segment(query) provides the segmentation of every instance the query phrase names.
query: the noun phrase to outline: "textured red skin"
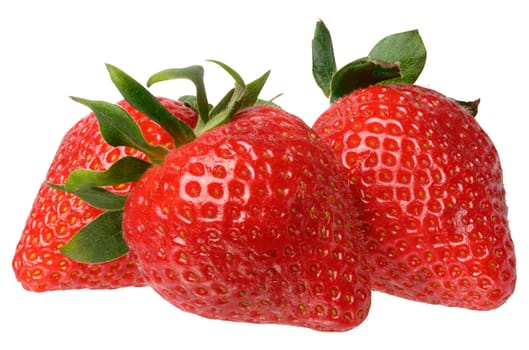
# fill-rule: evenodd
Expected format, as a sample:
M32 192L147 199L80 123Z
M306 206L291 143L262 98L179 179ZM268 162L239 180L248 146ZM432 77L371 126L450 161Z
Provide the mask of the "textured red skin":
M118 259L106 263L86 264L76 262L62 255L59 250L74 234L102 212L70 194L53 189L43 182L36 197L15 253L12 264L16 277L25 289L38 292L65 289L107 289L130 286L145 286L145 280L138 270L135 261L130 253ZM96 117L91 113L75 124L64 137L47 173L46 181L57 184L62 184L70 173L77 168L84 168L96 170L105 170L117 160L127 155L147 159L144 154L131 148L110 146L102 138ZM149 142L172 148L172 139L163 129L122 100L119 105L125 108L140 127ZM192 126L196 124L197 116L195 112L181 103L169 99L158 99L176 116ZM111 188L112 192L123 194L129 193L131 183Z
M208 318L242 322L286 324L307 327L323 331L344 331L359 325L367 316L370 304L369 278L361 267L355 217L350 194L346 177L332 153L301 120L277 108L256 106L238 113L232 122L204 134L191 143L180 147L168 155L162 166L150 168L131 193L127 203L123 221L125 238L150 284L162 297L179 308Z
M374 289L417 301L481 310L493 309L503 304L514 291L516 278L514 249L507 221L507 210L500 161L493 143L469 113L452 100L432 90L412 85L375 86L355 92L335 103L317 119L313 128L332 148L354 183L353 190L366 232L366 252Z

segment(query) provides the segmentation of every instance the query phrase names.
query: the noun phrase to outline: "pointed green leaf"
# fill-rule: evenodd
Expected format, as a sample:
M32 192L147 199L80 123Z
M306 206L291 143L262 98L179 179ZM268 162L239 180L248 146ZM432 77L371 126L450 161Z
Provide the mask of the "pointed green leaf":
M214 116L218 114L222 112L221 111L225 110L232 99L235 89L232 89L228 91L218 103L218 104L213 107L210 111L210 116Z
M65 187L68 192L74 192L84 188L110 186L138 180L151 165L151 164L141 159L133 157L125 157L118 160L110 166L108 170L104 171L95 171L83 169L76 169L69 175L65 183Z
M212 108L208 108L208 117L200 119L195 129L195 134L199 135L206 131L218 126L228 121L236 110L238 104L242 98L243 94L241 91L245 90L246 86L241 76L233 69L224 63L216 60L208 60L208 61L216 64L223 68L235 81L235 88L229 91L221 100L218 105Z
M51 183L46 181L45 184L50 187L56 190L57 190L61 191L66 192L66 190L64 184L57 184Z
M122 195L118 195L104 189L96 187L88 187L77 189L75 192L67 191L65 185L60 185L47 182L46 183L48 186L54 189L72 194L93 206L94 207L107 211L112 211L123 210L127 197L128 196Z
M241 76L233 69L224 63L216 60L209 60L209 61L218 65L226 71L235 81L235 87L226 94L217 105L210 110L210 116L208 122L205 124L198 124L195 130L196 135L200 135L208 130L212 129L229 121L233 115L239 110L256 104L260 93L268 78L270 71L267 72L257 79L246 85Z
M246 90L238 109L241 109L252 106L256 103L261 92L270 74L270 71L266 71L262 76L248 84L246 87Z
M182 121L175 117L148 91L140 84L120 69L114 66L107 64L107 68L111 78L115 85L126 100L139 111L146 115L165 129L173 138L176 146L191 142L195 137L192 129Z
M261 76L247 85L245 83L241 76L233 69L224 63L216 60L209 60L209 61L218 65L228 72L235 81L235 88L229 91L219 103L211 112L211 116L213 117L221 111L225 109L230 103L238 109L242 109L251 106L255 104L271 72L267 71Z
M96 101L75 97L70 97L75 101L87 106L93 111L99 123L101 133L106 142L112 146L127 146L141 151L147 155L154 163L160 163L168 152L164 147L151 145L144 138L140 128L124 109L117 105L102 101Z
M244 106L246 106L245 102L245 98L248 97L248 106L254 104L270 72L265 73L265 75L250 84L251 91L248 96L248 88L240 75L233 69L224 63L216 60L207 60L210 62L217 64L227 72L235 81L235 87L226 94L221 100L218 105L213 108L210 113L210 120L204 125L197 125L196 132L199 135L205 132L229 121L235 112ZM250 100L255 99L253 102Z
M115 162L107 171L95 171L83 169L77 169L71 172L66 181L64 187L65 191L74 194L95 207L105 210L122 210L127 197L122 195L118 195L101 188L100 187L126 183L126 182L137 181L152 164L135 157L124 157Z
M333 46L331 36L329 31L323 22L321 20L317 22L314 35L312 42L312 70L314 79L325 95L325 96L330 97L330 90L332 77L337 70Z
M74 235L70 241L61 248L61 253L74 260L83 263L99 263L113 260L122 256L127 253L129 249L123 237L122 230L122 221L123 211L112 211L103 213Z
M226 64L220 61L216 60L208 60L208 61L216 64L223 68L235 81L236 85L245 86L244 80L242 78L237 72Z
M255 104L258 105L272 106L274 107L281 108L279 105L274 102L275 100L281 96L283 95L281 94L279 94L268 100L266 100L258 99Z
M425 65L426 59L426 49L417 29L404 32L391 35L384 38L376 44L369 54L370 59L385 61L392 63L397 63L400 65L402 76L398 78L383 81L382 84L399 83L407 83L412 84L417 80Z
M188 79L196 86L196 108L203 123L206 123L208 119L209 106L204 83L204 71L203 67L196 65L184 68L166 69L156 73L148 79L147 86L149 87L155 83L175 79Z
M246 91L246 87L237 84L234 89L230 100L227 105L225 109L221 110L218 114L212 116L208 122L200 128L197 126L196 132L198 136L199 135L205 132L225 123L229 121L233 115L239 108L241 102L245 95Z
M333 102L357 89L363 88L391 78L398 77L400 76L400 69L398 64L390 64L386 62L373 60L369 58L361 58L346 65L334 74L331 84L331 102Z
M81 188L71 193L93 206L100 209L107 211L119 211L123 210L127 199L127 195L119 195L111 192L102 188L94 187L84 187L86 188Z
M272 101L274 100L266 100L258 99L255 104L255 105L270 106L278 108L282 108L277 104Z
M115 162L107 171L95 171L83 169L77 169L71 172L64 185L60 185L48 183L50 187L70 193L75 195L86 202L97 208L109 211L123 210L127 197L128 196L115 194L100 187L124 183L132 181L137 181L151 165L151 164L135 157L125 157Z

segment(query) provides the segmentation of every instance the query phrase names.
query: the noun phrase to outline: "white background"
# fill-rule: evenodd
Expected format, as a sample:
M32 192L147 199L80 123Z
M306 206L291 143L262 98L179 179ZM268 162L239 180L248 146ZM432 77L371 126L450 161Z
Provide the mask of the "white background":
M356 349L392 348L401 349L528 349L526 320L529 310L527 210L527 80L527 15L522 2L452 1L299 1L155 1L3 1L0 5L0 137L2 157L0 205L0 349L109 349L113 348L156 349L212 348L221 349L327 348ZM482 98L478 120L497 145L503 164L512 234L517 249L518 281L516 292L505 305L494 311L480 312L416 303L374 292L369 317L360 327L346 333L323 333L289 326L253 325L208 320L176 310L148 288L107 291L68 291L37 294L25 291L16 281L10 265L13 253L36 193L63 134L89 111L66 97L73 95L116 102L120 97L107 76L104 63L113 63L143 83L156 70L199 63L205 66L210 99L215 102L233 83L219 68L203 60L214 58L234 66L248 82L271 68L272 74L262 97L285 93L277 102L284 108L311 123L325 109L327 102L311 79L310 45L315 23L321 17L333 34L338 65L367 54L376 41L388 34L418 28L428 48L428 63L418 83L462 100ZM176 97L194 90L189 82L162 83L152 89L155 94Z

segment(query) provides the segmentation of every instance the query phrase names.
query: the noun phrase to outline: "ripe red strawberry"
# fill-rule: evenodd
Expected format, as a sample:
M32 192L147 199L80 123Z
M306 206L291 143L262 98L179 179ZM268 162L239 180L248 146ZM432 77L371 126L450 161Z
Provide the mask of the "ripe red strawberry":
M353 184L353 193L365 229L367 258L373 289L417 301L481 310L493 309L503 304L514 291L516 278L515 255L508 225L507 212L500 160L493 143L466 108L459 103L433 90L409 84L391 84L383 86L372 86L349 93L354 84L344 84L333 77L333 87L331 93L336 92L335 101L316 121L313 128L332 149L345 168ZM391 57L390 39L382 40L384 48L383 58ZM346 67L339 72L348 79L357 75ZM332 57L332 47L327 42L327 54ZM397 41L399 49L403 46L402 34ZM378 44L372 52L376 55L381 51ZM415 50L404 55L416 55ZM414 81L416 77L407 77L408 81ZM419 65L418 72L422 69L423 60ZM382 67L392 67L384 62ZM408 61L399 57L400 62ZM408 67L401 72L408 72Z
M356 220L347 188L348 181L331 153L302 121L275 107L252 107L235 116L236 121L208 132L169 154L162 165L148 170L131 193L125 209L123 226L125 238L152 287L164 298L179 308L208 318L259 323L277 323L301 326L327 331L347 330L360 324L368 314L370 298L368 279L359 269L360 260L357 254Z
M354 184L353 190L367 233L367 257L374 289L414 300L473 309L492 309L504 303L514 290L516 276L514 251L507 220L507 209L499 157L491 140L468 112L454 101L434 91L416 86L404 85L373 86L353 93L333 104L314 124L314 130L329 144L348 172Z
M121 214L104 213L121 227L102 240L106 243L88 243L94 236L79 232L62 252L85 261L109 260L122 253L122 243L130 249L149 284L165 299L180 309L210 318L235 321L297 325L324 331L343 331L359 325L367 316L370 305L370 285L359 254L359 239L353 202L348 191L349 181L331 151L302 120L274 106L254 106L268 73L248 85L230 68L219 62L234 78L237 84L215 108L205 108L205 91L197 92L196 101L201 114L195 131L181 124L170 129L174 138L182 141L180 145L148 168L131 191ZM108 67L114 83L129 102L167 128L167 123L159 108L153 108L152 97L144 88L123 72L114 67ZM106 114L114 119L109 124L115 125L117 120L126 121L111 105L80 99L98 115ZM169 70L156 75L156 81L189 75L187 70ZM133 129L126 126L123 141L139 138ZM95 185L91 179L80 179L83 188ZM101 130L108 127L106 118L100 118ZM117 174L107 174L101 177L107 179ZM108 246L109 239L117 248Z
M73 195L53 188L44 182L41 186L17 247L13 261L13 266L16 277L25 289L38 292L62 289L79 289L83 288L100 289L145 285L145 280L139 272L135 261L130 254L106 263L84 264L74 261L60 253L59 249L66 244L78 230L85 226L102 212ZM47 183L62 184L74 169L79 168L98 170L107 170L109 166L125 156L134 156L145 159L145 154L128 147L111 147L102 137L96 117L93 113L78 121L65 135L46 176ZM120 104L137 122L147 140L155 144L171 147L171 138L164 130L123 100ZM160 102L176 116L192 126L196 125L197 113L180 102L160 97ZM130 183L114 187L110 190L115 193L127 194L131 187Z

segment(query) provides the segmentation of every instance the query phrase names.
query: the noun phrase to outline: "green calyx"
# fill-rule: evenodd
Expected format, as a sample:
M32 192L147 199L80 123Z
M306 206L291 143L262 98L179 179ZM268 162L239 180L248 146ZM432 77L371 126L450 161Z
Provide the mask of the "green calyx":
M115 162L107 171L94 171L83 169L77 169L71 172L64 185L57 185L49 183L49 186L75 195L86 202L97 208L109 211L116 211L123 210L126 198L126 196L114 194L102 187L115 185L138 180L151 165L151 164L138 158L132 157L125 157Z
M123 237L122 226L122 218L127 196L116 194L108 190L108 186L137 181L154 164L161 164L169 151L166 147L150 144L144 137L139 127L129 114L118 105L106 102L73 97L73 100L89 107L97 118L102 136L109 145L116 147L122 146L131 147L144 153L149 158L150 162L134 157L125 157L117 161L105 171L97 171L78 169L71 172L64 184L47 183L52 188L73 194L91 205L105 211L76 233L69 242L61 248L61 253L76 261L84 263L97 263L109 261L120 257L128 252L128 247ZM199 135L218 126L228 122L238 110L257 104L273 103L257 99L270 73L269 71L247 85L237 72L222 62L210 61L222 67L235 80L235 87L229 91L215 107L209 105L205 89L203 68L199 66L164 70L153 75L148 81L147 86L163 81L174 79L188 79L196 86L196 95L186 96L179 98L196 110L199 115L197 126L193 129L175 117L143 86L120 69L108 64L107 69L114 84L128 103L158 124L172 136L175 147L191 142Z
M411 30L386 36L373 47L367 56L350 62L341 68L337 69L331 35L328 29L322 21L318 21L316 25L312 45L312 73L317 84L331 103L358 89L377 84L394 84L398 83L413 84L419 77L425 65L427 56L426 49L418 30ZM473 101L466 101L454 100L473 116L477 115L480 99Z
M414 83L421 73L426 61L426 50L417 29L391 35L384 38L376 44L367 56L351 62L337 70L331 34L323 22L319 21L316 25L312 46L312 69L314 79L325 95L333 102L357 89L376 84L405 83Z

